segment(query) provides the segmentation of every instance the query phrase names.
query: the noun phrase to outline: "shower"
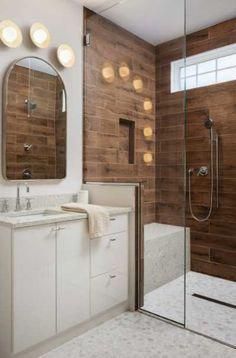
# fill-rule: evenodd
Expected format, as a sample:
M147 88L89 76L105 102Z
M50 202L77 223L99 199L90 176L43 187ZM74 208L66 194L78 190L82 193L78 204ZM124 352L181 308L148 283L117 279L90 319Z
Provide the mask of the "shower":
M214 194L214 188L216 195L216 207L218 208L219 203L218 202L219 175L219 138L217 132L214 127L214 122L211 118L207 118L204 123L205 128L209 130L210 134L210 169L206 166L202 166L199 168L189 168L188 173L189 197L189 206L191 215L196 221L201 222L207 221L211 216L213 210ZM191 177L195 174L198 176L205 177L210 175L210 199L209 208L208 212L206 216L202 218L200 218L194 213L192 205L192 188Z

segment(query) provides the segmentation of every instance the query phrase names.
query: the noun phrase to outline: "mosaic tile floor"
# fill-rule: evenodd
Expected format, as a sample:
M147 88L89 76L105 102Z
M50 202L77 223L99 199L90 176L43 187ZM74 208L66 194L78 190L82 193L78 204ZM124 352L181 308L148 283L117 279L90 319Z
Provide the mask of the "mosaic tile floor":
M41 357L42 358L207 358L232 358L236 356L236 351L218 343L198 335L137 312L133 313L127 312L89 331Z
M232 304L236 305L236 284L233 282L194 272L188 272L186 280L186 326L190 329L226 342L232 345L236 345L236 309L228 307L191 296L195 293L206 296ZM184 319L184 277L182 276L145 295L145 303L143 308L146 310L168 318L178 322L183 323Z

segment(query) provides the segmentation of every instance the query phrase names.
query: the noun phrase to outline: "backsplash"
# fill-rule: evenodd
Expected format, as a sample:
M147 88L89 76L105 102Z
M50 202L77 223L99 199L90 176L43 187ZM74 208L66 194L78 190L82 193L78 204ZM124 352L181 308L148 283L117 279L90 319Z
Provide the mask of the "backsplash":
M26 209L26 198L32 198L31 203L32 209L44 208L48 207L59 206L64 203L73 202L77 201L78 194L74 193L69 194L50 195L34 196L29 195L25 196L22 196L21 199L22 210ZM2 208L4 200L7 200L8 207L8 211L13 211L15 210L16 202L16 197L5 198L4 196L4 198L0 198L0 213L2 210Z

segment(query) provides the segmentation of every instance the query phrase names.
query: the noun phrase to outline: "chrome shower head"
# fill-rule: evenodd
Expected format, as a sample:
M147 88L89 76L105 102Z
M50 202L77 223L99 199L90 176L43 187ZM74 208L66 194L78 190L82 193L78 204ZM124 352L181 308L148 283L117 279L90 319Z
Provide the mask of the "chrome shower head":
M212 119L211 118L207 118L209 119L206 119L204 124L207 129L211 129L214 123Z

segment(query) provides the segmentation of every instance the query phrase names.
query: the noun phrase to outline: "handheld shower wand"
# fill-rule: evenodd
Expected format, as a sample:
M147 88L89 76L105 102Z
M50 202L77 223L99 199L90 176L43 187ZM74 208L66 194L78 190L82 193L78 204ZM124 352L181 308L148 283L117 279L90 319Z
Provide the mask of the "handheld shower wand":
M214 184L214 140L216 144L216 191L217 209L218 207L218 196L219 174L219 145L218 147L219 139L218 134L214 130L213 124L214 124L212 119L208 118L204 124L206 128L210 131L210 150L211 154L210 165L211 185L210 192L210 204L208 214L204 218L200 218L196 216L193 210L192 203L192 193L191 178L195 171L197 172L197 176L201 176L204 177L209 175L209 171L207 166L203 166L197 169L191 168L188 171L189 196L189 206L191 215L196 221L201 222L207 221L210 217L212 213L213 207Z

